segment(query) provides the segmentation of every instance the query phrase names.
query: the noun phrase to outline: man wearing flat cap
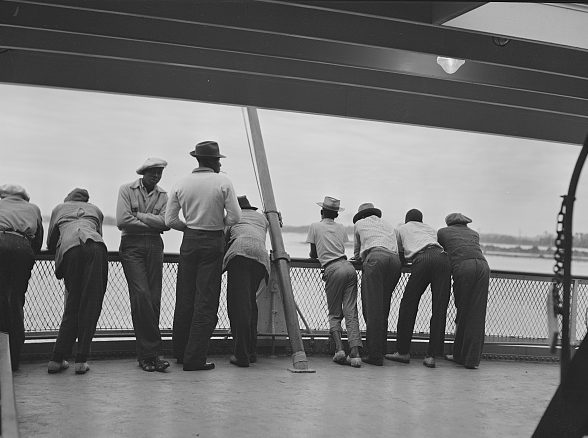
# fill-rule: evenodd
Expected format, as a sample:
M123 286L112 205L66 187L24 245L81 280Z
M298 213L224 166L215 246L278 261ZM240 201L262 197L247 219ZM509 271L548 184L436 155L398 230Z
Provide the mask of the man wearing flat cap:
M246 196L239 196L238 200L241 211L241 218L237 224L227 227L226 232L227 247L223 262L223 270L227 270L227 308L234 345L233 354L229 361L234 365L247 368L251 362L256 362L257 329L258 313L256 293L262 280L268 278L270 273L270 262L268 252L266 248L266 235L269 224L265 216L257 211L257 207L252 206Z
M132 318L136 339L137 360L142 369L149 372L156 371L163 372L170 364L161 358L162 343L159 325L162 284L163 254L164 244L160 234L170 229L165 225L165 212L168 199L166 191L157 185L168 162L159 158L148 158L135 172L143 177L129 183L122 185L119 190L116 213L117 225L121 232L120 255L123 268L128 285Z
M21 349L25 339L24 317L23 310L28 284L35 261L35 253L39 253L43 240L43 227L40 209L34 204L29 202L29 196L22 186L11 184L0 185L0 331L8 333L9 337L11 362L12 370L16 371L19 367Z
M99 208L89 202L89 192L81 188L75 188L65 197L64 202L56 206L52 211L47 239L48 250L55 253L55 274L58 279L63 279L65 284L65 308L51 359L48 365L48 372L52 374L61 372L69 367L67 360L77 339L78 343L75 359L75 374L85 374L90 368L87 362L93 337L102 308L103 299L106 291L108 275L107 249L102 237L103 214Z
M400 305L397 327L397 352L384 356L389 360L409 364L411 341L420 300L428 285L430 285L432 294L432 314L430 322L429 341L423 365L432 369L436 366L435 357L444 353L444 344L447 308L449 300L451 285L451 271L449 257L437 240L436 230L423 222L423 214L417 209L411 209L406 213L405 222L396 229L399 252L401 258L411 263L411 273L406 285Z
M183 371L210 370L215 367L214 363L206 362L210 338L216 326L221 286L222 266L225 245L224 232L225 227L236 224L241 216L241 210L232 183L226 175L220 173L220 158L226 158L220 154L218 143L213 141L206 141L197 144L190 154L198 160L199 166L190 174L177 181L170 192L165 219L166 225L172 228L183 232L177 278L173 333L173 342L174 354L178 362L183 364ZM184 220L178 218L181 209Z
M447 227L439 229L437 233L439 243L443 245L450 257L453 280L453 286L455 305L457 310L455 338L453 348L453 360L469 369L474 369L479 366L485 337L485 322L489 282L490 269L479 244L479 234L467 225L472 220L461 213L450 213L445 220Z
M311 223L306 241L310 246L310 258L318 259L323 270L323 277L328 308L329 330L335 346L335 354L332 361L342 365L348 364L356 368L361 367L361 359L359 350L362 346L359 325L357 306L357 276L355 268L346 258L344 244L349 240L344 225L335 222L339 212L344 210L340 205L340 200L327 196L322 203L317 203L321 208L321 222ZM350 354L346 355L342 341L342 329L341 322L344 317L346 325L350 350Z
M363 312L366 323L366 331L367 355L362 356L362 361L370 364L379 366L383 365L383 360L387 345L388 321L392 294L401 276L401 263L399 258L395 232L394 228L387 222L381 218L382 212L371 203L364 203L359 206L358 211L353 218L354 228L354 259L362 261L362 286L361 291Z

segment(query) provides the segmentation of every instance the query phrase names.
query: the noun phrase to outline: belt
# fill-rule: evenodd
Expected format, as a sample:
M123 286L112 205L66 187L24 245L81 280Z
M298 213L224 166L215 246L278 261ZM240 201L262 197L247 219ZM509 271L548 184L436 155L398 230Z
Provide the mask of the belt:
M436 244L429 244L423 248L415 253L411 258L411 260L414 260L415 257L422 254L428 250L431 249L436 248L442 251L443 251L443 248Z
M1 230L0 232L4 234L9 234L18 236L26 239L29 240L29 238L23 233L19 232L15 230Z
M347 260L347 258L346 256L342 256L342 257L337 258L326 263L322 268L324 269L330 265L336 262L343 260Z

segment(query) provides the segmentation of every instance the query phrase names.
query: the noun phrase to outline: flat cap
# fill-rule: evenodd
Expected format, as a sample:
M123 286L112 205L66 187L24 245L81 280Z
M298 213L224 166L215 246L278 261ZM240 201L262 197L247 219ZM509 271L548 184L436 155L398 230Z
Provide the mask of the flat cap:
M144 174L145 170L149 169L150 168L164 168L166 167L168 163L164 160L160 158L153 157L149 157L136 171L136 173L141 175Z

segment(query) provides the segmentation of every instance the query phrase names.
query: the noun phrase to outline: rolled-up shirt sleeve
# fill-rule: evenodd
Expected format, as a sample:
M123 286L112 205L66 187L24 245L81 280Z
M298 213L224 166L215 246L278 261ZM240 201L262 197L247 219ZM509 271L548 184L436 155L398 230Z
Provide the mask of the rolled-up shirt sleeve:
M179 218L179 212L181 208L177 194L176 188L175 187L170 191L170 195L167 202L165 214L165 225L176 230L184 231L188 225Z
M234 225L240 221L241 215L241 209L239 205L238 200L231 182L227 182L223 189L225 196L225 205L226 215L224 219L224 225L229 226Z

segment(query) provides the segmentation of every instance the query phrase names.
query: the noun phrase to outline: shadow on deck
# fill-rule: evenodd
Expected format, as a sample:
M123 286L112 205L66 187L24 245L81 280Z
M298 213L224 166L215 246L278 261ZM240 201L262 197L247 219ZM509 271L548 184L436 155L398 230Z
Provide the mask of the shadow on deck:
M310 366L317 373L295 374L286 370L292 364L289 356L274 357L263 356L249 368L238 368L230 364L227 355L211 356L217 367L212 371L185 372L174 361L167 373L145 373L132 358L94 360L90 362L91 370L85 375L76 375L72 368L57 375L48 375L45 361L25 362L13 376L21 437L127 437L146 436L161 437L347 437L372 436L405 437L524 437L531 436L559 383L559 364L484 360L478 370L467 370L443 359L438 360L437 369L426 369L418 357L406 365L385 361L383 368L364 364L360 370L334 364L326 354L308 356Z

